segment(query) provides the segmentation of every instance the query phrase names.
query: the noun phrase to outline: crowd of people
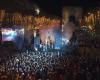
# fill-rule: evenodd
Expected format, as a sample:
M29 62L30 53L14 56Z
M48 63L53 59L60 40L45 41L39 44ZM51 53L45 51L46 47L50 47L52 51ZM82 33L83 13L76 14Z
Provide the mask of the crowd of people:
M88 56L80 55L74 56L76 55L68 55L67 53L59 52L60 51L52 52L48 52L30 51L26 51L22 52L16 52L16 54L9 54L3 57L0 57L0 80L100 80L100 75L99 77L100 71L100 59L95 57L96 58L92 58Z

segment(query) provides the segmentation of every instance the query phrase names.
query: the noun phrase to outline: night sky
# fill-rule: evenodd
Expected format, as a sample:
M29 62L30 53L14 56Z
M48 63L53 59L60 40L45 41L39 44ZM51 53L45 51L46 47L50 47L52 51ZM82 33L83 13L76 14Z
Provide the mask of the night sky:
M17 10L22 11L26 11L26 9L28 13L28 11L31 12L32 10L32 6L35 4L37 4L43 12L47 13L48 14L54 15L61 16L62 11L62 7L65 6L74 6L72 7L76 6L80 6L84 9L89 9L87 8L93 7L100 6L100 1L98 0L0 0L0 8L3 8L8 10L12 10L16 11Z
M89 9L92 8L99 6L100 6L100 1L98 0L28 0L32 3L34 3L35 2L38 6L39 4L39 8L40 6L46 13L55 15L60 16L61 16L62 12L62 7L65 6L71 6L75 7L76 6L81 7L85 10L84 11Z

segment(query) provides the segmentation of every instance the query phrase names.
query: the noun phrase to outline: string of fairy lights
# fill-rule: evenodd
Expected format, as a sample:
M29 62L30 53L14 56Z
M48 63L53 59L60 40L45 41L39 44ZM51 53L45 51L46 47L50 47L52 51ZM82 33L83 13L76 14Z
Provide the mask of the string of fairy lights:
M60 19L52 18L51 20L50 16L48 19L46 16L39 17L38 15L38 17L30 15L24 15L24 16L20 13L15 12L17 13L6 13L6 11L4 10L0 10L0 20L1 24L3 22L9 22L14 25L18 25L27 26L27 29L40 29L47 28L51 26L51 27L54 26L58 26L60 23Z

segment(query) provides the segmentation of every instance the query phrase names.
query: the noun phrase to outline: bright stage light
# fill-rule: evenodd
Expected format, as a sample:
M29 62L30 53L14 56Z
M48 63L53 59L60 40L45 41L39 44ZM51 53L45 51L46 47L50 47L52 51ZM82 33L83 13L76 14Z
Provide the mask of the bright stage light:
M19 59L16 59L16 62L19 62Z
M69 42L69 40L65 38L62 38L62 41L66 44L70 43Z
M40 12L40 10L38 8L35 10L38 15Z
M39 49L35 48L36 51Z

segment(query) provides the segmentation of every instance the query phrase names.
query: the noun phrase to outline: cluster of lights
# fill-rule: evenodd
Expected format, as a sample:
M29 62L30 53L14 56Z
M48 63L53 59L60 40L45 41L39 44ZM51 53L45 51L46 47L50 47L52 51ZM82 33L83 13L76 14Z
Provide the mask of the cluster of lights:
M3 21L5 17L7 17L8 14L13 16L9 17L11 18L6 18L6 21L9 22L13 23L15 25L20 25L27 26L27 29L29 26L32 30L33 28L33 27L37 29L37 27L40 28L44 29L42 28L47 28L49 25L49 27L52 26L59 26L60 24L60 20L55 18L52 19L48 18L44 17L46 16L41 17L37 16L39 17L35 17L31 15L25 15L23 16L22 14L18 13L14 13L10 14L12 13L7 13L4 11L0 11L0 17L1 15L0 19L1 23ZM39 8L35 8L37 9L35 10L38 15L40 12Z
M88 12L88 16L85 16L85 25L88 26L89 29L93 31L94 31L94 27L98 21L99 23L100 21L100 11L99 10L97 11L92 13Z
M36 26L38 26L41 30L41 28L44 29L48 28L49 27L59 26L60 24L60 20L47 18L44 16L42 17L40 17L36 18L38 17L35 18Z

